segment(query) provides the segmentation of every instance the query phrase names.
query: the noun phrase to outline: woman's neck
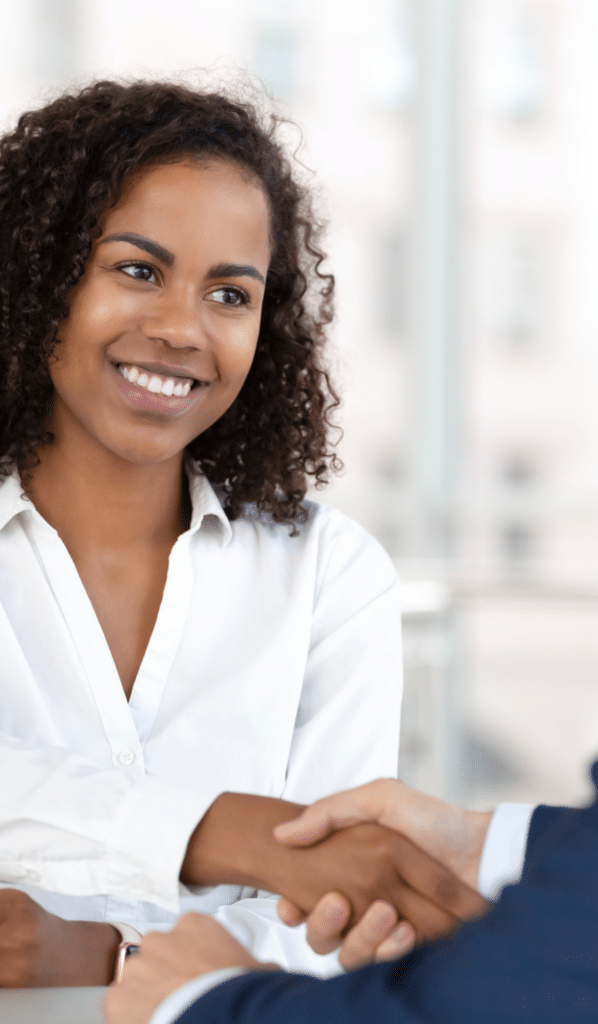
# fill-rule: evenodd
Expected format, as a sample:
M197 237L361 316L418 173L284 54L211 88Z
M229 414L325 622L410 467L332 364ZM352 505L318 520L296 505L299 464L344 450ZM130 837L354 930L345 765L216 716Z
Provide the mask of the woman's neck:
M119 459L107 452L105 458L85 459L80 451L69 451L49 445L39 451L40 461L30 472L26 486L27 493L40 513L57 531L71 552L98 551L141 550L151 546L172 546L178 536L188 528L190 520L190 501L182 467L182 453L174 459L155 464L140 465Z

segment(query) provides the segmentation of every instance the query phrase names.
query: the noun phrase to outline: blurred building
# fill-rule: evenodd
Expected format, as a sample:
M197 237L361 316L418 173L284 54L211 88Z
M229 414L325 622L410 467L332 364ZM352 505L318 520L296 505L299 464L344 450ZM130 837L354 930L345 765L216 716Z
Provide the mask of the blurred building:
M280 0L222 0L217 8L200 0L126 0L24 0L6 7L0 49L0 116L4 123L66 85L93 77L174 75L201 82L204 67L226 82L240 66L259 76L304 132L302 159L322 184L322 210L331 218L330 263L339 283L333 359L344 395L342 456L347 470L324 495L380 538L405 577L406 698L402 774L422 786L479 804L501 798L579 800L589 792L584 766L598 745L598 368L598 120L593 113L598 97L598 7L593 0L373 0L366 5L327 0L290 4Z

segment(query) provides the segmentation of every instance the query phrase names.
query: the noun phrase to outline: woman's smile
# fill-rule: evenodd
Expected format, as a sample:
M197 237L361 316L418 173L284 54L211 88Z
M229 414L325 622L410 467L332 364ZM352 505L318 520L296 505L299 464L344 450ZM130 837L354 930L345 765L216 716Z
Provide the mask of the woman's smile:
M159 413L169 416L183 415L197 401L205 397L205 393L212 383L208 381L198 381L191 377L152 371L146 364L119 363L111 365L118 376L116 382L123 396L133 409Z
M49 425L58 446L86 438L89 445L134 462L158 462L181 454L185 447L226 412L238 395L250 369L256 349L269 256L269 206L261 186L234 165L220 161L201 163L187 159L143 170L127 181L119 199L105 214L85 272L69 298L69 315L58 330L58 343L50 370L56 392Z
M199 382L190 377L186 377L176 373L172 375L165 375L165 371L161 367L160 372L155 372L151 367L127 366L121 363L117 368L124 379L138 388L146 390L156 394L161 394L167 396L186 397L193 386L205 387L209 386L209 382L205 381Z

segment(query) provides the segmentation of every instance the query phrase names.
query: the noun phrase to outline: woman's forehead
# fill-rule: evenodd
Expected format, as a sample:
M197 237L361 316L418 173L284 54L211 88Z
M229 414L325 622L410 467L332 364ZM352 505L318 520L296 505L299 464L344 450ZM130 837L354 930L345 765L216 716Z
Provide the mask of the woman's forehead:
M178 239L195 237L215 241L218 235L227 236L229 244L248 246L253 250L270 253L270 206L263 187L259 181L233 163L221 160L200 161L185 158L177 161L163 162L139 169L126 179L116 202L106 209L101 219L101 235L117 230L138 230L157 231L166 236Z
M220 190L223 180L238 189L254 189L262 193L269 207L269 198L263 182L252 170L236 162L217 155L207 155L184 154L166 159L157 159L127 173L123 179L115 205L119 205L122 199L140 189L156 187L164 181L186 180L191 183L200 178Z

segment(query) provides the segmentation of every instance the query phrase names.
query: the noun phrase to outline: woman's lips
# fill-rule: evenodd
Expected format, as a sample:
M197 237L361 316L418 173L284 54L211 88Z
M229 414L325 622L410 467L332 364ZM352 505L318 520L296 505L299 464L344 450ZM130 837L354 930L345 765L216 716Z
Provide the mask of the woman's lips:
M115 364L110 362L110 368L117 387L128 403L135 410L160 413L170 415L176 415L186 411L202 395L206 395L212 382L196 381L187 377L176 378L171 376L156 374L134 364L129 363ZM174 390L169 395L170 387L168 385L165 393L162 389L163 385L171 381ZM133 382L129 378L133 369L140 375ZM175 385L181 385L184 393L174 394ZM147 377L147 383L138 383L141 375ZM154 381L152 389L147 386ZM128 375L124 374L122 368L126 369Z

